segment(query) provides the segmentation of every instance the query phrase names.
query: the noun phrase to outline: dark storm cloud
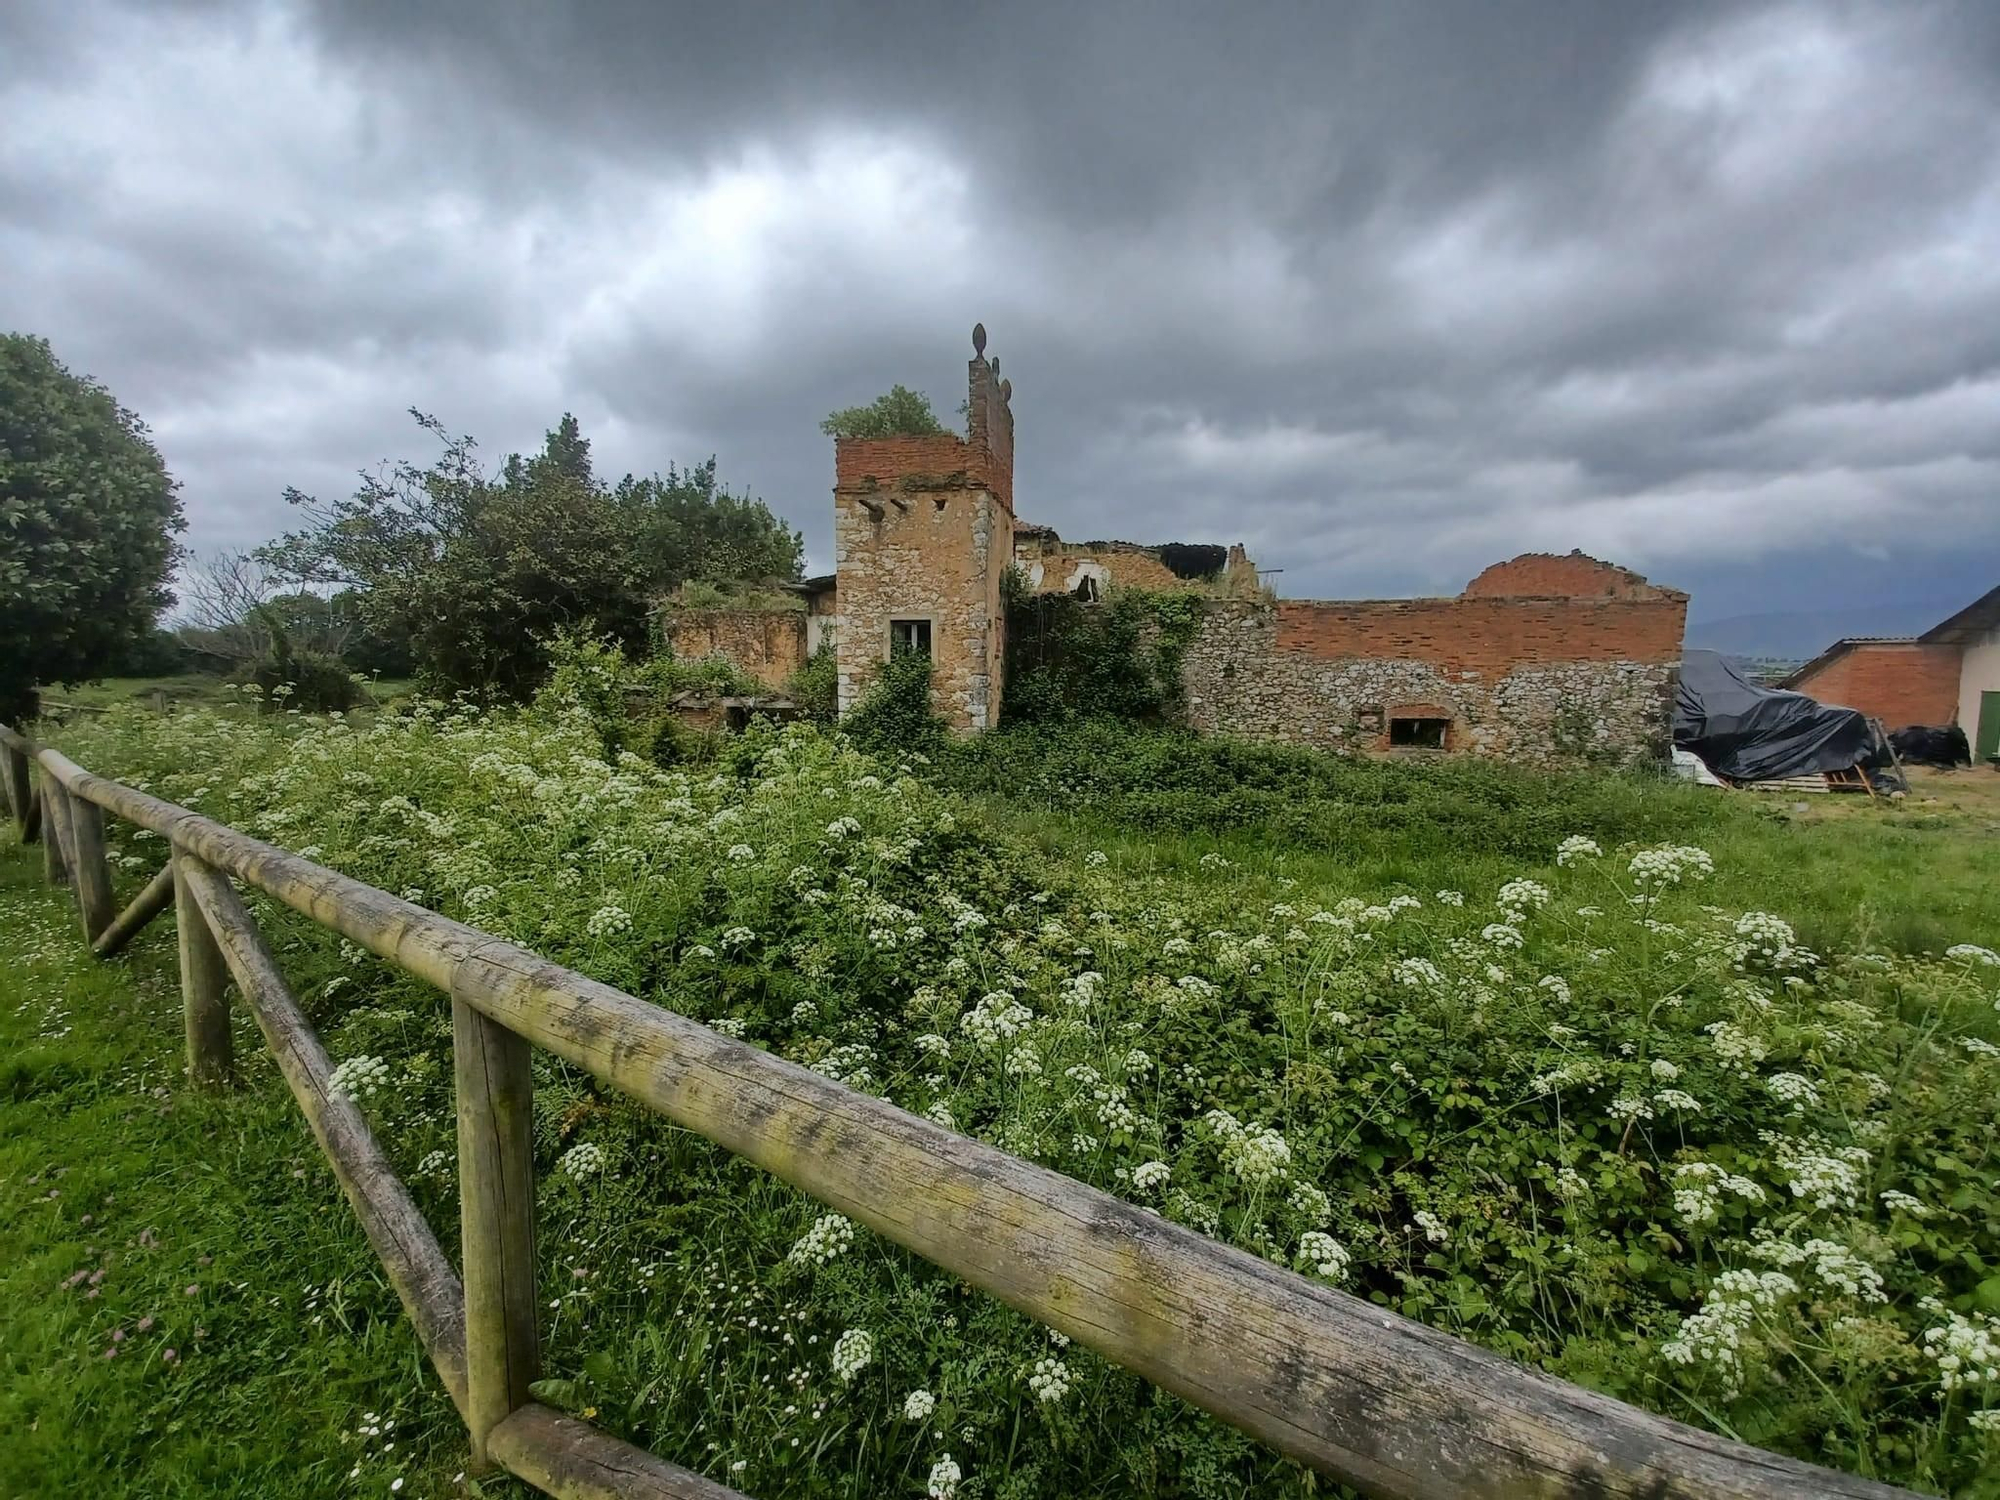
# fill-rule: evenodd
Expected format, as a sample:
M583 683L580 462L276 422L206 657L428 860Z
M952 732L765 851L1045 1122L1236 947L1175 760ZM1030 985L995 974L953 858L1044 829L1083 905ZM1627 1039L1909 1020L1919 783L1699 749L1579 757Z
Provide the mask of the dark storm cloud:
M0 322L40 329L149 416L188 487L199 544L254 540L282 526L282 484L334 489L383 455L422 452L400 409L415 402L504 452L575 409L609 465L650 468L709 454L799 522L824 562L831 460L817 418L901 380L955 406L970 321L983 317L1018 395L1020 509L1073 535L1246 539L1292 593L1454 588L1486 561L1526 547L1588 547L1695 590L1698 614L1937 593L1942 615L2000 567L2000 12L1982 5L1530 5L833 7L335 3L265 6L216 2L163 9L44 3L0 17L0 107L27 126L0 139Z

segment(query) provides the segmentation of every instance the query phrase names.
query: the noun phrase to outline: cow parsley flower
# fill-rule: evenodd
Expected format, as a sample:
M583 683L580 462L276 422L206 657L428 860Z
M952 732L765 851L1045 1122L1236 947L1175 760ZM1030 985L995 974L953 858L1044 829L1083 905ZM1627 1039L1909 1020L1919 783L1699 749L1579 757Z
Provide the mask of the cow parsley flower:
M1320 1276L1330 1281L1338 1281L1344 1278L1350 1262L1349 1254L1331 1235L1319 1230L1308 1230L1301 1235L1296 1259Z
M1584 859L1601 857L1602 849L1593 839L1582 835L1572 835L1562 840L1557 849L1556 864L1565 867Z
M851 1382L856 1375L871 1362L874 1352L874 1337L865 1329L850 1329L843 1332L835 1342L831 1357L833 1371L843 1383Z
M919 1388L910 1392L904 1400L903 1413L906 1419L915 1422L920 1422L929 1418L936 1409L937 1399L933 1393L926 1389Z
M1425 958L1412 957L1397 960L1392 968L1392 975L1397 983L1414 988L1442 988L1443 976L1434 964Z
M1053 1403L1061 1400L1069 1391L1072 1381L1071 1371L1063 1361L1052 1356L1038 1359L1027 1381L1031 1393L1042 1403Z
M1710 1035L1712 1047L1719 1063L1727 1070L1747 1075L1767 1054L1768 1048L1764 1039L1725 1019L1710 1024L1703 1029Z
M976 1042L989 1046L1016 1035L1033 1017L1033 1012L1005 991L993 991L982 996L978 1003L961 1018L960 1025Z
M559 1170L565 1175L579 1181L585 1178L603 1173L608 1163L608 1155L602 1147L594 1143L584 1142L572 1147L561 1156L558 1163Z
M1044 1069L1039 1052L1032 1043L1024 1043L1009 1052L1006 1058L1004 1070L1009 1077L1026 1078L1039 1077Z
M829 823L826 828L827 836L838 839L860 833L861 825L858 820L850 816L842 816Z
M1248 1186L1260 1188L1281 1180L1287 1175L1291 1157L1289 1145L1277 1130L1258 1124L1246 1127L1225 1111L1212 1108L1204 1118L1221 1141L1223 1162Z
M1775 1098L1791 1107L1791 1112L1795 1114L1802 1113L1807 1106L1819 1104L1819 1093L1812 1083L1802 1075L1786 1072L1773 1075L1766 1080L1766 1088Z
M1464 905L1465 898L1463 893L1455 890L1440 890L1435 893L1435 898L1443 905L1456 908Z
M1130 1181L1137 1190L1150 1192L1167 1186L1171 1179L1171 1170L1165 1162L1151 1159L1132 1170Z
M1503 949L1518 949L1522 947L1524 940L1520 931L1515 926L1495 922L1484 927L1480 936L1487 942Z
M1518 878L1504 883L1496 897L1496 906L1508 914L1511 920L1518 922L1529 912L1547 905L1551 898L1547 887L1533 880Z
M1908 1193L1891 1189L1880 1193L1880 1201L1893 1212L1902 1212L1919 1219L1929 1217L1930 1209L1918 1199Z
M1766 1196L1762 1187L1747 1178L1730 1173L1715 1163L1695 1161L1675 1165L1673 1177L1673 1200L1676 1213L1692 1228L1702 1228L1714 1223L1719 1216L1724 1194L1730 1194L1750 1203L1762 1204Z
M1295 1182L1288 1197L1288 1201L1293 1210L1315 1224L1323 1224L1331 1215L1331 1203L1327 1194L1315 1185L1301 1180Z
M1959 961L1972 965L1988 967L2000 967L2000 954L1991 949L1967 943L1960 943L1947 948L1944 955L1947 959Z
M1442 1246L1449 1244L1449 1231L1443 1220L1436 1214L1426 1210L1418 1210L1412 1216L1415 1227L1422 1231L1428 1241Z
M586 923L586 932L590 937L597 938L618 934L629 930L632 924L631 915L615 904L608 904L595 910Z
M1675 1336L1662 1344L1659 1352L1670 1363L1686 1366L1704 1365L1719 1376L1726 1391L1733 1395L1740 1388L1744 1371L1741 1346L1759 1316L1800 1291L1794 1279L1780 1271L1730 1270L1719 1275L1707 1290L1701 1311L1683 1320Z
M724 947L745 947L756 940L756 933L747 926L737 925L725 929L719 940Z
M1714 873L1714 861L1707 851L1692 846L1662 846L1637 852L1630 858L1629 871L1636 883L1643 887L1660 887L1696 882Z
M381 1056L361 1055L344 1060L330 1072L327 1085L329 1092L345 1097L357 1104L363 1103L380 1092L388 1083L388 1069L386 1061Z
M737 843L730 845L725 855L731 862L742 863L751 861L756 858L756 852L751 845L744 843Z
M948 1451L931 1468L928 1479L927 1500L955 1500L962 1473L960 1466Z
M786 1256L787 1263L796 1266L811 1265L822 1266L836 1259L853 1245L855 1236L853 1223L843 1215L831 1213L818 1217L807 1233L796 1242Z
M2000 1385L2000 1323L1981 1313L1969 1318L1937 1306L1930 1310L1942 1313L1945 1321L1926 1330L1922 1337L1924 1352L1937 1364L1940 1387L1947 1392L1974 1385Z

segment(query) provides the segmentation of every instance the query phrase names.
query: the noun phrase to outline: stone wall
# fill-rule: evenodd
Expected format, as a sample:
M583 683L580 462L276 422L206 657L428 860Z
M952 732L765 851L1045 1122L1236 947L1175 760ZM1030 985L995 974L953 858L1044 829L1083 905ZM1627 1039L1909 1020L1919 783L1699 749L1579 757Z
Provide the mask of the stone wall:
M953 729L976 732L997 722L1000 708L1004 621L1002 584L1012 560L1012 423L1008 384L997 379L997 366L984 358L981 330L969 368L970 438L941 434L881 439L841 439L836 442L835 549L838 589L834 630L839 712L846 713L863 697L891 646L891 620L929 621L936 707Z
M1955 644L1935 644L1912 641L1862 641L1834 653L1793 675L1785 685L1826 704L1853 708L1880 718L1892 730L1912 725L1939 726L1951 723L1958 710L1962 648Z
M1156 592L1188 592L1243 597L1253 596L1260 588L1256 570L1240 543L1227 549L1215 576L1190 578L1174 571L1163 558L1163 548L1119 541L1063 542L1048 526L1018 527L1013 541L1014 561L1033 591L1074 594L1087 576L1096 582L1099 596L1110 587Z
M807 655L807 614L805 610L711 609L671 609L661 615L661 634L677 659L692 662L720 655L770 689L780 689L804 663Z
M1372 601L1210 601L1182 661L1189 717L1197 729L1353 751L1388 751L1394 719L1446 719L1445 748L1539 765L1571 761L1628 762L1665 756L1685 615L1685 595L1654 588L1649 596L1507 597Z

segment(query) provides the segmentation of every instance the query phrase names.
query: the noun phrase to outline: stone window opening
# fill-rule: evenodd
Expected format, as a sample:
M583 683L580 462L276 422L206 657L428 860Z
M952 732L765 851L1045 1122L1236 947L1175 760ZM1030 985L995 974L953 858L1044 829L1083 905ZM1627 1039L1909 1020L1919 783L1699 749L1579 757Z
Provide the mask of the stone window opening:
M1090 603L1098 602L1100 598L1098 580L1093 576L1085 574L1072 592L1072 596L1081 602Z
M928 657L932 654L931 621L927 618L891 619L890 624L890 649L892 656L911 652Z
M1437 717L1390 717L1388 741L1391 748L1442 750L1446 749L1450 723L1449 719Z

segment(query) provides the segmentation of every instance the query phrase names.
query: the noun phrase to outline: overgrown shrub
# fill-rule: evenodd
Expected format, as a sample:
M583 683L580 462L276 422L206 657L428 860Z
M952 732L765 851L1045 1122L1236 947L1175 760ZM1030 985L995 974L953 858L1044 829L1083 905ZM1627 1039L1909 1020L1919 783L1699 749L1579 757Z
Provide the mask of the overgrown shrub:
M837 438L877 438L936 434L944 431L926 395L898 384L868 405L835 410L822 421L821 432Z
M919 756L932 761L942 754L947 740L945 725L932 705L933 662L928 655L913 651L896 651L880 667L874 683L843 721L842 728L855 743L896 763Z
M832 725L837 715L838 680L836 655L832 638L828 636L810 657L787 681L785 692L797 705L802 717L822 725Z
M1006 688L1002 711L1005 724L1053 723L1085 718L1105 718L1152 724L1171 723L1181 716L1184 697L1180 660L1199 622L1200 601L1186 594L1154 594L1120 588L1101 601L1087 601L1065 594L1035 594L1014 570L1007 574Z
M251 664L232 680L258 688L266 712L294 709L310 713L344 712L362 702L365 696L350 667L341 658L315 651L289 649L281 637L272 653Z
M952 743L941 772L959 790L1046 805L1137 828L1263 837L1331 853L1422 859L1453 850L1526 857L1577 830L1608 840L1688 837L1711 824L1713 813L1700 792L1647 775L1535 771L1468 756L1423 762L1345 757L1302 747L1260 744L1168 728L1147 728L1098 716L1079 723L1021 725Z

